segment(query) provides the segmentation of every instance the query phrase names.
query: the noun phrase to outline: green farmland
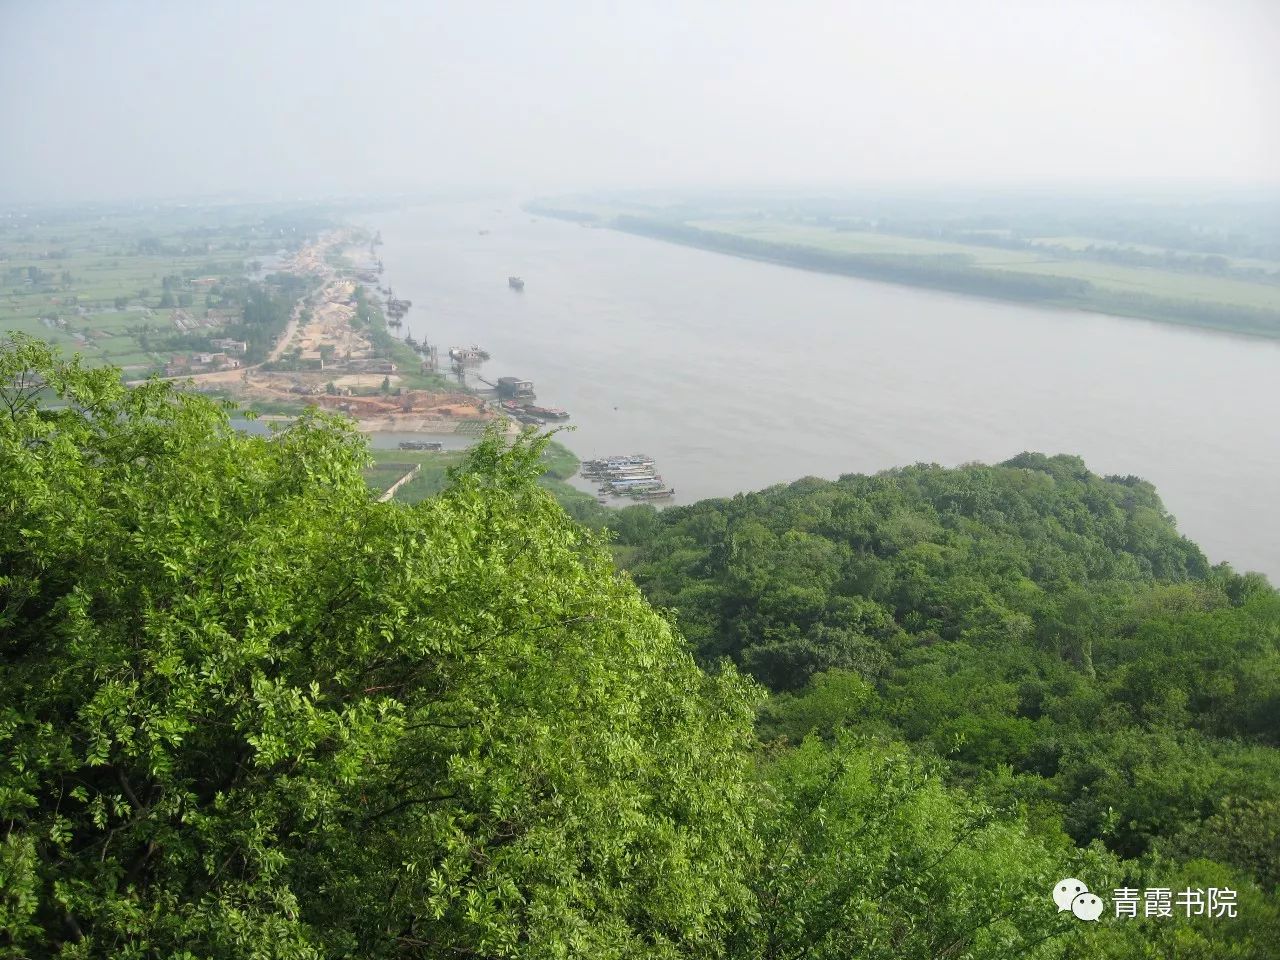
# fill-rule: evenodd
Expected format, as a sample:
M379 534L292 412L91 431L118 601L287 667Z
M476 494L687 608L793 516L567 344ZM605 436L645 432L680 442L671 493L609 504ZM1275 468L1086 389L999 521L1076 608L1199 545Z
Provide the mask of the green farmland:
M628 192L550 198L526 206L530 212L733 255L822 272L988 298L1035 303L1280 339L1280 241L1274 211L1264 198L1255 203L1208 199L1194 204L1164 199L977 193L898 195L884 190L813 195L769 191L708 193Z
M467 451L426 451L372 450L373 463L364 470L364 478L371 491L382 494L416 465L422 465L419 474L395 492L394 499L400 502L416 503L441 492L448 484L448 471L465 464ZM539 482L573 515L580 519L594 521L598 524L611 513L599 506L593 497L573 487L566 481L578 471L579 460L568 448L552 440L542 454L544 472Z
M1055 256L1046 240L1044 250L1023 250L934 240L869 231L837 229L815 224L778 222L771 220L707 220L689 224L700 229L756 239L768 243L795 245L829 251L873 255L963 258L961 262L972 267L1045 276L1082 279L1105 291L1218 303L1249 308L1280 311L1280 282L1253 282L1231 278ZM1090 246L1090 238L1065 238L1073 248L1082 250Z
M259 208L213 207L168 207L137 212L94 209L21 211L0 215L0 332L18 331L44 339L70 352L78 352L89 365L115 365L131 376L160 368L175 351L169 339L189 331L215 332L217 323L241 316L234 292L256 268L269 266L277 252L297 244L297 227Z

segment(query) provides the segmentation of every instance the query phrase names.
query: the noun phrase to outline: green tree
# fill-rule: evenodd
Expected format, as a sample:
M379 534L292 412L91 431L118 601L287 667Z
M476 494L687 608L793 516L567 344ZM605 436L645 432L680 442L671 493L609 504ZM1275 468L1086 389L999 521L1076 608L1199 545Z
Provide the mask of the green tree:
M1067 873L1090 876L1100 887L1111 869L1105 855L1069 852L1063 842L1036 838L1020 823L941 785L935 769L912 758L904 748L841 735L829 746L813 737L767 764L764 774L765 811L760 825L763 853L755 880L760 921L742 929L733 956L766 960L896 960L903 957L1054 957L1081 932L1076 921L1058 916L1046 904L1055 881Z
M46 346L19 338L0 354L0 746L0 955L279 957L676 957L711 952L749 902L738 866L751 845L751 797L745 770L753 704L736 675L699 672L665 623L614 570L599 541L573 525L537 483L544 441L485 439L445 492L413 507L372 502L362 477L366 444L343 420L308 413L270 439L237 433L220 405L156 381L129 392L115 371L59 362ZM41 379L59 405L42 407Z

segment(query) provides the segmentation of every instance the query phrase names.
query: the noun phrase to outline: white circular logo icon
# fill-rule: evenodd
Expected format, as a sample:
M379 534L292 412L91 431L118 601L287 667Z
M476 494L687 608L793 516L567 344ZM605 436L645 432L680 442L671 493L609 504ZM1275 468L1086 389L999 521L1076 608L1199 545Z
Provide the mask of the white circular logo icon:
M1058 882L1053 889L1053 899L1060 912L1072 910L1072 902L1079 895L1088 892L1088 888L1082 881L1072 878L1068 878Z
M1102 913L1104 908L1103 901L1095 894L1086 891L1081 893L1074 898L1071 905L1071 911L1078 919L1088 921L1097 921Z

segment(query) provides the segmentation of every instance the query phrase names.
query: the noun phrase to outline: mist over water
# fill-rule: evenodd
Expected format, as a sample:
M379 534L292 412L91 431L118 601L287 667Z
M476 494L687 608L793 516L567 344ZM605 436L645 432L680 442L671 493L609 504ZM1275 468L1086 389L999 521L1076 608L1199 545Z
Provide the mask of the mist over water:
M790 269L530 215L508 202L440 204L369 218L383 234L384 281L413 302L407 329L443 348L477 342L494 356L480 371L487 380L513 374L535 380L539 402L570 410L575 431L562 438L582 457L637 451L653 454L678 503L748 491L810 475L829 478L916 463L1000 462L1024 450L1077 454L1098 474L1138 475L1154 483L1180 528L1213 559L1280 578L1280 513L1273 508L1280 474L1280 436L1273 421L1280 404L1280 344L1129 319L968 298ZM511 273L527 280L523 294L506 287Z

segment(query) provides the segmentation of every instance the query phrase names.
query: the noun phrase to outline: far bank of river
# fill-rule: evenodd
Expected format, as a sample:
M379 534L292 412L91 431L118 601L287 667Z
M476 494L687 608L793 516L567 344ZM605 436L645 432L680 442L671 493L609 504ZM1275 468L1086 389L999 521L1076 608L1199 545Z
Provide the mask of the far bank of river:
M1222 332L1280 340L1280 286L1249 283L1252 297L1266 297L1266 306L1214 300L1215 280L1206 277L1196 296L1159 295L1154 290L1176 285L1183 275L1152 270L1142 278L1150 285L1140 289L1111 286L1047 269L1042 271L996 268L926 256L896 256L836 249L805 242L778 242L732 231L699 228L683 222L624 215L596 222L572 211L555 211L547 215L729 255L815 271L957 294L1160 321Z
M398 295L414 301L406 325L442 347L478 343L494 357L481 370L488 381L507 374L535 381L539 402L571 411L573 432L560 438L583 459L610 453L645 452L655 457L681 502L748 491L813 475L831 478L916 463L1000 462L1024 450L1079 454L1096 473L1141 476L1155 484L1183 531L1216 560L1280 577L1280 512L1274 505L1280 473L1280 344L1110 316L969 298L794 269L532 215L508 201L423 206L376 218L386 244L379 250ZM526 279L522 293L506 286L509 274Z

